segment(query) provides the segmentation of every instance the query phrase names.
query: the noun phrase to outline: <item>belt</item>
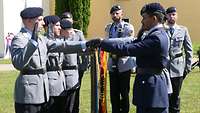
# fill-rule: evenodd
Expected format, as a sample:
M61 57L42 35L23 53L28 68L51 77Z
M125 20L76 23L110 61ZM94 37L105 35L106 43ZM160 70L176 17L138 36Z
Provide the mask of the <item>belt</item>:
M152 68L137 68L136 71L137 74L161 74L162 73L162 69Z
M179 53L175 55L174 58L177 58L182 56L183 54L184 53Z
M78 69L78 67L74 65L75 66L64 66L63 65L62 70L74 70Z
M44 74L46 73L46 70L44 69L34 69L36 70L28 69L23 69L20 73L23 75L31 75Z
M50 68L47 68L47 71L60 71L61 69L61 67L54 67Z

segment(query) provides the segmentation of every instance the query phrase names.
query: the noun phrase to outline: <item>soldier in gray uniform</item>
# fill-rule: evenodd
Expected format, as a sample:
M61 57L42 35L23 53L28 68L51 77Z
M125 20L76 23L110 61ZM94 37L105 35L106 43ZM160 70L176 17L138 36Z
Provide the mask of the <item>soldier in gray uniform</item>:
M127 56L121 56L113 54L110 54L108 61L108 67L110 78L110 93L112 108L112 113L128 113L129 111L129 97L130 83L131 69L133 69L134 65L133 59L131 57ZM123 12L120 6L119 5L115 5L111 8L110 12L111 18L112 16L113 23L108 24L105 29L108 38L115 38L120 37L118 38L123 38L134 35L134 29L132 25L122 20L123 14Z
M80 54L82 55L77 55L78 70L79 80L80 87L77 90L76 94L75 101L73 109L73 113L79 113L80 96L80 91L82 78L84 74L85 71L87 70L89 62L89 56L85 54ZM81 41L85 41L85 39L82 31L75 29L74 28L75 33L79 34L79 36L78 37L74 37L73 39L70 40ZM71 13L69 12L64 12L61 17L62 20L67 20L73 23L73 17Z
M74 108L76 92L80 85L79 82L78 68L77 59L77 53L73 53L75 54L64 54L64 58L62 66L62 69L64 73L66 82L67 97L66 102L66 107L67 113L73 113L73 108ZM77 32L79 31L73 29L72 22L71 22L67 20L61 20L61 36L64 40L73 41L77 40L78 41L80 37L80 36L84 35L80 32Z
M177 11L175 7L169 7L166 11L167 15L167 19L168 31L167 29L168 36L170 39L169 58L170 56L169 67L168 66L172 85L173 91L169 98L169 113L180 113L180 92L183 80L186 75L191 71L192 59L192 53L193 55L192 48L192 44L187 28L181 25L177 25L176 23L177 19Z
M46 113L46 105L49 99L49 88L48 77L46 71L47 52L63 52L70 53L79 52L83 51L92 44L91 42L88 44L84 42L70 41L64 41L56 40L52 41L37 31L42 31L44 23L42 13L43 15L43 9L38 7L30 7L23 10L20 14L24 27L22 27L19 33L13 38L11 46L11 51L12 63L16 69L20 71L19 75L17 78L15 85L14 97L15 105L15 113Z
M63 52L57 52L53 53L48 53L48 58L46 66L49 83L49 93L50 97L49 104L49 113L64 113L65 111L65 99L64 92L66 88L65 81L65 77L63 71L62 72L61 67L63 60L64 56ZM60 35L60 28L61 30L60 23L60 19L58 16L52 15L50 16L48 16L44 17L45 27L46 32L47 30L47 37L51 40L61 40Z

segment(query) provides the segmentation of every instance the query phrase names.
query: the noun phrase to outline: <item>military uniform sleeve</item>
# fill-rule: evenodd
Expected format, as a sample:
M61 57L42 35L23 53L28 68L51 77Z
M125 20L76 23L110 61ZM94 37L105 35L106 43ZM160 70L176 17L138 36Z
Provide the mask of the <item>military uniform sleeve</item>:
M85 38L83 32L79 30L78 32L80 37L79 40L80 41L85 41Z
M192 46L192 42L187 28L185 28L185 35L183 44L185 55L185 59L186 65L185 69L189 71L191 71L192 59L193 55Z
M124 41L123 43L119 41L110 40L106 40L102 41L101 46L101 48L105 51L126 56L134 56L139 55L137 56L143 55L147 55L151 54L158 53L160 46L159 48L160 42L157 36L152 36L148 39L144 40L140 42L134 43L133 39L132 41L127 44L127 41L125 45Z
M22 33L21 35L20 33L19 35L14 37L12 41L11 48L11 52L12 62L15 68L19 70L22 70L29 62L31 58L31 57L35 51L38 47L34 45L31 41L32 40L28 40L27 37L23 37Z
M134 28L132 24L129 24L128 34L131 36L132 36L136 35L134 33Z
M109 35L110 29L112 25L112 23L110 23L106 25L105 30L105 36L108 37Z
M48 40L47 43L48 52L62 52L70 54L71 53L81 53L85 51L86 47L86 42L84 41L70 41L54 40Z
M77 58L78 56L77 60L78 62L78 66L80 70L85 70L83 71L87 70L87 69L89 62L89 56L85 54L78 54ZM82 31L78 30L79 36L79 38L80 36L79 41L85 41L85 39Z

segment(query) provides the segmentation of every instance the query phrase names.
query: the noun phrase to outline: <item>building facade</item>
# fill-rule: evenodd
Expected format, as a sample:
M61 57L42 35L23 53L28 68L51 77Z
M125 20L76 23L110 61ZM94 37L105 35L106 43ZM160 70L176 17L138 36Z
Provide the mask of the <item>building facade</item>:
M200 40L198 40L198 36L200 36L200 32L197 31L200 29L200 27L198 24L200 16L199 9L200 11L199 3L200 5L200 1L196 0L183 0L185 1L175 0L171 1L165 0L91 0L91 13L90 22L88 30L88 38L99 37L104 37L105 35L104 29L106 25L110 22L112 22L111 19L109 12L112 5L117 4L121 5L124 10L124 18L128 18L130 23L134 25L135 31L135 35L140 28L141 22L140 10L144 4L152 2L160 2L164 7L175 6L177 7L178 13L179 18L178 23L184 25L188 27L191 37L193 42L199 42L200 44ZM39 6L44 8L44 15L55 14L55 0L0 0L0 16L4 18L0 18L0 57L4 56L6 47L5 41L5 37L7 37L9 32L14 34L18 32L22 25L20 15L19 16L20 11L26 7L35 6Z

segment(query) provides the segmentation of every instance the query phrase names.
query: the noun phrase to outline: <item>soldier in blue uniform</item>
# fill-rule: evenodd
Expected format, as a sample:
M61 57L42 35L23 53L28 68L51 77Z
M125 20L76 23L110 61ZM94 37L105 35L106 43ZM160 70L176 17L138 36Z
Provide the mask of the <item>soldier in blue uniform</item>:
M104 50L112 53L126 56L128 55L132 56L136 56L136 61L137 67L135 80L133 88L133 104L136 105L136 113L167 113L169 104L168 103L168 96L166 78L163 71L167 66L168 62L168 38L162 23L164 22L165 10L160 3L150 3L142 7L141 13L142 18L143 16L142 23L142 31L146 31L146 34L144 38L139 37L133 41L127 38L123 40L115 39L108 39L102 41L100 47Z
M180 113L180 93L183 80L186 75L191 71L192 59L192 53L193 55L192 48L192 44L190 36L188 30L185 26L179 25L176 23L178 15L177 16L177 11L176 7L170 7L166 10L167 16L167 30L168 36L170 40L170 44L169 53L170 60L168 69L170 73L170 77L172 85L173 91L169 98L169 112L172 113Z
M123 56L111 53L109 56L108 62L108 66L110 81L110 94L112 109L112 113L128 113L129 111L129 97L130 83L131 69L135 68L134 67L134 63L132 58L128 56ZM122 20L123 16L123 11L120 5L115 5L111 8L110 12L113 22L108 24L105 29L107 35L106 36L106 37L111 38L125 38L129 36L133 36L134 34L134 29L132 25Z

